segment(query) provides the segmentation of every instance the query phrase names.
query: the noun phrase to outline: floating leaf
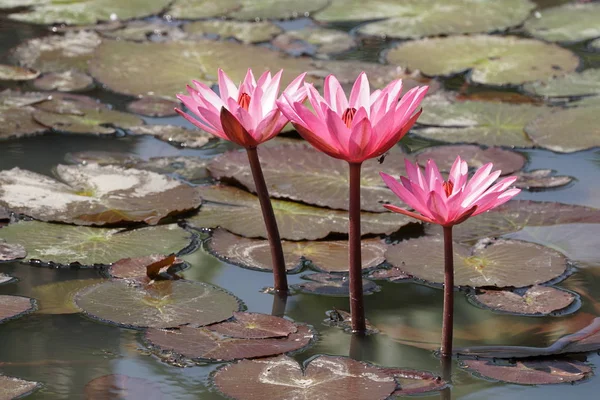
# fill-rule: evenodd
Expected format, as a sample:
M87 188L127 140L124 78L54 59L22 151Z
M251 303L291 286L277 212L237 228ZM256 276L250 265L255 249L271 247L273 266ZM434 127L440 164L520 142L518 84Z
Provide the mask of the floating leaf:
M34 79L38 77L40 73L37 71L29 68L25 68L17 66L10 65L0 64L0 80L19 81L25 81Z
M377 269L371 272L367 276L367 278L373 280L386 280L392 282L399 281L412 278L411 276L403 272L400 268L396 267L390 267L392 268L381 269Z
M205 203L198 214L187 219L188 224L195 228L210 228L221 227L236 234L248 237L261 237L266 238L266 232L258 198L251 194L236 188L224 186L204 186L197 189L202 198L211 203ZM291 240L314 240L322 238L331 233L348 233L348 213L344 211L332 210L314 207L288 201L276 200L271 200L278 225L281 238ZM396 231L405 225L411 222L408 217L394 213L369 213L363 212L361 216L362 234L389 234Z
M19 244L15 244L7 243L0 241L0 261L10 261L18 259L26 258L27 253L24 247Z
M309 55L316 53L317 57L332 53L341 53L354 47L358 44L353 37L345 32L334 29L330 29L315 27L308 27L308 28L297 30L289 30L279 35L272 41L272 45L294 56L299 56L304 54Z
M73 314L81 312L73 303L74 295L80 290L89 286L103 282L103 279L77 279L73 280L54 282L38 286L32 287L31 295L36 298L38 306L36 314Z
M90 89L93 85L93 80L88 74L76 71L70 70L65 72L50 72L37 79L33 82L33 86L37 89L42 90L55 90L64 92L79 91Z
M35 300L27 297L17 296L4 295L0 295L0 323L6 322L7 320L14 319L34 311L36 308L36 304Z
M455 243L454 248L455 286L484 287L523 287L545 282L555 279L565 272L567 266L565 257L551 249L531 243L512 240L498 240L477 245L472 248ZM444 246L442 237L437 236L406 240L390 247L385 255L387 261L410 275L428 282L441 284L444 280Z
M565 360L518 360L515 362L508 362L504 360L463 360L461 363L463 368L468 371L487 378L505 382L526 385L535 385L554 384L579 381L583 379L587 378L593 374L592 368L588 365L577 361Z
M7 275L3 273L0 273L0 285L13 282L17 280L17 279L11 276Z
M588 3L590 4L565 4L557 7L545 9L541 12L537 13L525 22L524 28L530 34L543 40L559 42L575 42L593 38L600 36L600 4Z
M165 394L161 391L159 386L152 381L146 379L127 376L119 374L110 374L101 376L87 383L84 390L85 394L87 400L127 399L131 399L160 400L165 398Z
M291 288L306 293L330 296L341 296L346 297L350 295L349 280L348 276L344 275L337 275L322 273L316 273L312 274L304 275L301 277L309 281L292 285ZM373 282L365 279L363 279L363 294L370 294L380 290L380 287Z
M36 109L59 114L68 114L84 116L89 111L110 110L108 106L99 102L94 98L86 96L68 93L52 92L46 101L34 104Z
M600 49L600 38L598 39L596 39L590 42L589 45L592 49Z
M166 19L154 19L150 21L140 20L130 21L114 29L107 29L99 31L102 36L119 40L143 41L150 40L163 40L167 39L174 40L183 38L185 35L181 29L174 25L169 23Z
M397 368L387 368L383 370L393 376L400 387L392 394L395 396L405 396L423 394L428 394L431 392L443 390L448 387L448 383L439 377L428 372Z
M352 333L353 330L352 325L352 318L350 313L342 310L335 309L326 311L327 318L322 322L326 325L336 327L341 329L348 333ZM367 335L379 333L379 331L367 320L365 320L366 332Z
M84 266L91 266L97 264L109 264L123 258L132 257L139 257L157 253L167 254L176 253L189 246L192 235L174 224L157 226L131 230L86 227L44 223L35 221L23 221L0 229L0 238L12 243L21 243L28 251L26 261L40 260L44 263L51 263L63 265L78 263Z
M530 315L537 316L553 314L567 308L576 300L577 296L570 292L558 288L542 286L534 286L522 292L491 290L484 290L470 297L474 304L494 311L503 312L520 315Z
M514 185L516 187L530 190L533 189L539 189L561 187L567 185L575 179L570 176L554 175L555 170L545 169L539 169L526 172L520 172L516 174L518 178Z
M179 107L179 103L171 100L148 96L127 104L127 108L129 112L151 117L164 117L176 115L174 108Z
M212 18L226 15L226 14L239 8L240 4L239 0L221 0L217 2L210 0L175 0L169 9L167 14L177 19L193 19Z
M33 92L23 92L8 90L8 89L0 92L0 110L9 109L15 109L27 106L33 105L37 105L50 99L49 95L45 93Z
M259 22L227 21L229 20L206 20L194 22L184 25L183 30L190 35L216 35L223 39L234 38L245 44L263 42L268 41L277 35L282 32L281 28L275 24L267 21Z
M478 146L470 145L447 145L427 148L416 155L416 160L420 165L425 165L428 159L432 159L441 171L448 173L458 154L464 160L468 161L469 168L476 169L488 163L493 163L495 169L501 170L502 175L508 175L520 170L525 166L526 160L525 156L520 153L495 147L492 147L484 149Z
M453 36L405 42L389 51L387 55L388 62L419 70L426 75L438 75L447 76L471 70L469 77L472 82L491 85L517 85L536 80L545 80L574 71L579 63L577 56L565 49L536 40L507 36L472 35L474 36Z
M60 181L29 171L14 168L10 170L0 171L0 203L15 212L26 215L45 221L57 221L88 225L98 225L137 222L156 224L164 217L197 208L200 204L201 200L195 189L174 179L151 172L112 166L91 165L71 166L60 165L55 169Z
M348 256L348 241L318 241L298 242L282 241L282 245L288 273L296 272L302 268L305 262L309 262L312 268L326 272L347 272L349 267ZM243 238L230 233L223 229L218 229L213 232L211 239L207 242L207 246L211 253L227 262L235 264L246 268L271 271L272 265L270 247L267 240ZM362 253L362 263L363 269L373 268L383 262L386 246L380 239L365 239L361 241Z
M283 400L306 399L335 400L342 399L361 399L382 400L387 399L396 388L396 383L393 377L387 375L380 369L374 366L347 358L320 355L312 359L303 366L299 365L296 360L286 356L257 360L243 360L220 368L213 376L214 383L219 391L232 399L241 400L260 399L258 398Z
M225 336L236 338L249 339L261 339L281 337L285 337L298 331L298 327L292 322L283 318L265 314L242 312L234 312L234 321L221 323L208 326L207 329Z
M33 113L34 109L32 107L12 108L0 108L0 138L5 139L43 133L49 129L33 120Z
M551 114L542 116L530 122L525 129L528 135L537 145L550 150L560 152L574 152L600 146L600 106L596 107L591 106L589 107L579 107L562 110L558 110Z
M523 89L528 92L537 95L547 97L566 97L573 96L600 95L600 68L596 69L588 69L581 72L577 72L558 77L545 82L535 82L524 85Z
M154 349L164 353L174 353L180 356L197 361L228 361L238 359L264 357L296 351L306 347L314 340L314 332L307 325L297 325L297 331L286 336L277 338L255 339L228 337L205 328L196 328L185 326L172 330L150 329L146 331L145 339Z
M241 7L228 14L228 17L243 20L270 19L286 19L307 17L314 12L324 8L329 4L329 0L304 0L301 2L294 0L263 0L259 1L251 0L238 0Z
M199 326L206 325L225 320L231 317L234 312L240 310L240 300L227 292L215 286L200 282L180 280L174 281L156 281L150 284L146 284L128 280L114 280L91 286L80 291L75 296L75 303L87 316L106 322L128 327L144 327L161 328L176 327L180 325L192 323Z
M108 272L111 277L123 279L144 278L154 279L158 277L161 271L166 268L169 269L175 265L183 263L183 260L176 258L174 254L168 256L157 254L134 258L125 258L116 262L109 267Z
M155 137L160 140L179 146L193 148L199 148L207 144L214 136L204 131L197 129L189 129L178 126L170 125L139 125L141 126L132 127L127 130L130 134L139 135L150 135Z
M68 153L64 156L66 161L73 164L80 164L85 165L89 164L108 165L132 166L139 162L144 161L136 155L131 153L127 153L103 151L81 151L83 152Z
M139 125L144 121L133 115L113 110L95 109L85 109L84 115L66 114L61 114L40 110L36 110L33 114L33 118L39 123L60 132L75 133L106 134L113 134L117 131L112 127L120 127L125 128Z
M28 395L42 387L41 383L30 381L28 381L17 378L1 375L0 376L0 399L4 400L8 400L20 398Z

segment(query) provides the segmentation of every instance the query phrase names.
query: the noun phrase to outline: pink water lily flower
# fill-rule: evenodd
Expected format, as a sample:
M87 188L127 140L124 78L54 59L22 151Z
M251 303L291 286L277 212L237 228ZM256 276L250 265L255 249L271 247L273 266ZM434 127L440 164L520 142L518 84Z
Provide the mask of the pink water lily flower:
M234 142L246 148L255 147L259 144L271 139L279 133L288 122L287 118L283 116L276 103L279 92L282 70L272 77L269 71L264 72L257 82L250 68L243 81L238 88L220 68L218 74L219 96L205 84L197 81L192 81L195 87L187 86L188 95L180 95L176 96L190 111L201 119L194 118L179 109L175 110L187 120L198 127L220 138ZM283 92L289 98L301 102L306 98L306 91L304 87L305 73L297 77Z
M500 175L501 171L492 172L493 163L489 163L479 168L469 181L468 176L468 164L458 156L452 166L448 181L444 181L434 160L428 160L424 175L418 164L405 160L407 177L400 177L400 182L385 173L380 173L387 186L404 202L417 212L412 212L393 205L383 205L389 210L416 218L420 220L445 226L451 226L464 222L467 218L483 213L508 201L519 193L520 189L507 189L517 180L515 176L505 178L491 187Z
M342 159L352 163L361 163L368 159L380 156L396 144L410 129L419 117L420 111L415 113L427 91L428 87L417 87L410 90L399 100L402 90L402 80L397 80L392 82L382 90L375 90L372 94L366 74L361 72L354 84L348 100L338 80L331 74L324 81L324 99L313 86L305 83L309 100L314 113L301 102L285 93L277 103L283 113L293 124L302 137L319 150L335 158Z

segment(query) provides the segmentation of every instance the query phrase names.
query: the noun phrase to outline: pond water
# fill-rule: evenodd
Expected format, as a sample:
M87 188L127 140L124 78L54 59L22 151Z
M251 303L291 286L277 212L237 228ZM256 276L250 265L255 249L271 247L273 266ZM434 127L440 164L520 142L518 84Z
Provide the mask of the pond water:
M147 379L157 386L167 399L225 399L211 384L209 377L222 363L206 363L184 368L168 364L149 352L142 339L141 331L96 322L80 313L52 314L34 313L0 324L0 373L42 383L43 387L27 397L31 399L85 399L84 388L92 379L109 374L120 374ZM319 354L348 356L352 349L352 356L377 365L425 370L440 374L439 360L432 351L403 343L403 339L418 339L429 333L439 333L442 319L442 292L438 286L430 286L409 280L400 282L377 281L380 290L365 297L367 316L370 322L384 332L351 343L353 337L340 329L325 325L326 311L334 309L348 310L348 298L299 293L287 298L285 317L312 325L319 334L312 347L292 355L299 363ZM556 286L580 293L580 309L568 315L532 317L501 314L475 307L462 292L456 292L456 338L481 345L548 346L565 334L573 333L589 324L595 316L600 316L600 254L596 223L586 238L569 231L574 236L552 241L556 248L568 251L571 258L583 257L587 263L574 263L570 276ZM133 136L121 131L108 137L54 133L3 140L0 149L0 171L16 167L51 176L55 167L65 163L66 155L86 151L101 151L134 154L144 159L172 156L194 156L209 159L236 146L221 143L198 149L177 147L150 136ZM555 202L600 208L600 150L595 148L569 153L561 153L539 148L530 149L516 148L528 160L524 170L553 169L555 175L574 177L573 181L562 187L521 192L516 199ZM191 267L179 274L188 280L212 283L241 298L248 311L271 314L275 297L260 290L272 285L272 274L241 268L217 259L200 246L182 257ZM567 397L594 398L600 390L600 380L594 376L575 384L529 386L497 382L472 375L454 364L451 392L427 394L425 398L480 399L561 399ZM98 268L48 268L21 262L0 263L0 272L18 278L17 282L0 285L0 295L18 295L36 298L38 286L88 278L106 278ZM7 12L0 14L0 63L13 62L11 49L30 39L52 34L47 27L9 20ZM334 59L384 62L386 51L400 41L364 37L355 48L334 55ZM579 56L578 71L600 67L600 50L591 50L588 40L561 46ZM82 93L124 112L132 97L98 86ZM501 90L481 84L465 85L465 75L439 79L444 90L458 92L467 95ZM142 117L146 124L191 126L183 118L171 116L166 118ZM402 141L404 148L418 150L440 143L413 136ZM284 30L304 29L315 24L311 19L302 18L277 24ZM0 89L35 91L30 82L0 81ZM587 362L598 371L600 356L593 352L574 355L573 359ZM356 35L358 23L334 22L331 27ZM547 1L537 0L539 10L566 3L559 0ZM289 274L290 285L305 282L301 273ZM518 85L500 89L507 93L523 93ZM511 32L521 36L529 36L520 27ZM194 183L208 183L211 179L205 178ZM56 286L57 297L64 290ZM153 75L139 78L152 81Z

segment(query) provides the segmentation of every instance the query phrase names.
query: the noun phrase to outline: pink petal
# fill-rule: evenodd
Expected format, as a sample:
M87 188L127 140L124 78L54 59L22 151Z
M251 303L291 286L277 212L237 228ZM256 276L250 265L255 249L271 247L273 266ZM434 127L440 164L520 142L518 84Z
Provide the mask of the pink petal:
M239 95L237 86L233 83L231 79L227 76L223 70L219 68L218 71L218 80L219 92L221 99L233 98L233 99L237 100Z
M287 121L284 117L284 123L282 126L279 122L281 116L281 112L277 109L275 109L268 113L265 117L258 125L252 135L258 143L262 143L271 139L277 135L281 130Z
M351 161L360 162L366 160L363 158L364 152L371 139L372 135L372 128L368 119L366 116L354 125L350 134L349 143L349 153L351 157ZM363 110L365 108L360 108Z
M387 102L389 97L389 93L383 93L381 97L374 102L371 106L370 112L370 116L371 122L373 126L377 125L380 120L386 115L387 109Z
M341 116L348 107L348 102L345 94L337 78L333 75L329 75L325 78L324 85L324 98L327 103L331 109Z
M433 223L438 223L434 220L426 217L415 213L390 204L385 204L382 206L389 210L398 213L403 214L416 219L426 222Z
M279 100L276 101L277 106L284 116L289 120L293 122L300 123L304 123L301 119L297 114L292 105L294 104L293 100L285 93L283 93Z
M312 146L334 158L343 159L344 157L339 151L338 146L332 146L330 143L314 132L306 128L305 126L293 123L294 127L305 140L309 142Z
M217 130L213 127L198 120L192 117L176 107L175 111L189 122L201 129L206 131L220 138L224 139L229 140L225 134Z
M382 172L380 172L380 176L381 176L385 183L393 192L396 196L410 207L420 212L424 208L425 204L421 200L416 198L409 188L395 180L393 177Z
M196 96L203 98L206 101L211 104L218 109L224 105L224 102L213 90L203 83L193 80L192 82L197 90L191 88L187 90L193 97Z
M426 162L425 178L428 183L430 190L436 190L440 195L438 188L444 181L443 177L442 177L436 164L432 159L428 159L427 164ZM436 183L437 180L437 185Z
M339 115L332 110L328 108L326 118L326 124L330 135L337 140L338 144L337 148L340 152L340 153L348 155L349 151L350 131L341 119Z
M267 70L260 76L258 82L256 83L256 87L263 87L269 85L271 81L271 75L270 71Z
M261 88L263 92L262 100L261 101L261 105L263 116L267 114L277 107L276 102L279 91L281 78L282 74L282 70L273 76L272 80L270 81L268 85L260 86L260 85L256 88Z
M391 131L386 135L381 135L382 140L377 146L377 152L383 152L387 151L399 142L408 132L412 127L421 114L421 110L419 112L413 115L404 125L400 126L398 130ZM396 115L393 122L394 126L397 125Z
M384 92L388 94L388 101L385 108L390 108L395 107L402 92L403 84L402 80L400 79L394 81L389 84L384 88Z
M239 88L239 93L246 93L250 95L253 93L256 86L256 82L253 74L251 69L248 69L245 77Z
M462 160L459 155L454 162L451 168L449 175L449 181L453 183L453 189L452 193L453 195L463 188L468 179L468 166L466 162Z
M286 88L284 92L293 99L298 102L303 102L306 96L306 90L304 81L307 74L306 72L300 75L293 80Z
M370 109L370 89L368 79L365 72L361 72L358 77L353 86L350 96L349 107L358 109L362 107L366 108L369 113Z
M234 115L230 111L225 108L222 108L220 117L224 132L231 141L245 147L255 147L258 143L246 130Z
M434 220L441 225L445 225L448 221L447 216L448 218L448 210L442 198L439 193L432 191L429 194L429 198L427 204L429 210L432 214L434 216Z
M325 120L326 116L326 112L327 104L314 87L313 85L306 86L308 99L318 118Z

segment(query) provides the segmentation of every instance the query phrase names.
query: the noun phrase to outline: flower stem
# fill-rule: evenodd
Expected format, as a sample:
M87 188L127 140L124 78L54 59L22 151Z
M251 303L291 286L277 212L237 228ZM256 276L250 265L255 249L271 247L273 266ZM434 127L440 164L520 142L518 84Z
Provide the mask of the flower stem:
M286 305L287 305L288 293L283 291L274 293L273 298L272 311L271 315L279 317L283 317L285 315Z
M349 163L349 270L350 292L350 306L352 326L352 331L357 334L362 335L366 334L366 328L363 296L362 273L361 251L360 202L360 183L361 163Z
M260 163L256 147L246 148L246 149L252 173L264 220L271 252L274 280L274 288L276 292L287 292L288 288L285 264L281 241L274 213Z
M453 253L452 230L452 226L443 226L444 238L444 256L445 266L443 314L442 335L441 354L442 358L452 358L453 326L454 304L454 272Z

